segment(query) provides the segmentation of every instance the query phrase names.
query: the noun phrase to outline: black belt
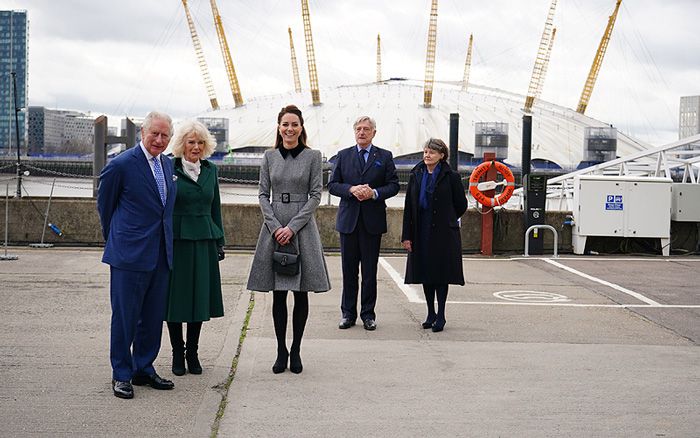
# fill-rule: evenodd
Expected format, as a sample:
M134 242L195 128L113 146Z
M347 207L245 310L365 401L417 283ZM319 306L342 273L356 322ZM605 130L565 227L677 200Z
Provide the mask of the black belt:
M275 202L275 201L284 203L301 202L306 202L308 199L308 193L277 193L272 195L272 201Z

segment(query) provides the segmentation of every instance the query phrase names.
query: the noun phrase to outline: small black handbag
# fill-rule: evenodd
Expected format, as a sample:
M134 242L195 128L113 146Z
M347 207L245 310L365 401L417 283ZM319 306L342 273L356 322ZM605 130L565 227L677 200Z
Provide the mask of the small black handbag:
M298 250L295 245L291 245L296 252L292 253L281 251L279 244L276 244L273 254L273 271L281 275L292 276L297 275L299 272L300 255Z

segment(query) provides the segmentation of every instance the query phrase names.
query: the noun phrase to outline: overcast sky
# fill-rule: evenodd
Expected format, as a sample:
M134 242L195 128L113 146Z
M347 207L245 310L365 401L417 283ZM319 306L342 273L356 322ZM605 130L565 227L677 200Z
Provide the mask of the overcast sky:
M118 115L144 116L151 109L165 110L178 119L204 112L209 104L180 0L21 0L3 0L0 9L27 9L30 21L29 62L29 104ZM700 12L700 0L623 0L611 41L586 114L616 126L625 133L656 145L677 140L679 96L700 94L700 38L697 29ZM381 33L383 76L423 79L431 0L309 0L319 80L322 88L375 81L376 35ZM436 80L462 80L469 34L474 33L474 53L470 82L525 95L551 0L439 0ZM287 27L293 31L303 89L308 87L301 4L298 0L218 0L219 7L244 100L293 90ZM559 0L554 21L557 33L541 98L571 108L575 108L615 0ZM233 104L208 0L188 1L201 41L221 106Z

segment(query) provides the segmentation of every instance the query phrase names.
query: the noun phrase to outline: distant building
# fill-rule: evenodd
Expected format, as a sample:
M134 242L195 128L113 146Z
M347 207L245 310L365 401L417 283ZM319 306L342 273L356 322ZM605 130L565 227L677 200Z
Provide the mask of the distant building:
M16 72L17 107L26 109L28 90L28 73L27 69L28 47L28 19L26 10L5 10L0 12L0 155L16 154L15 105L11 72ZM25 112L21 111L18 114L19 135L21 152L25 153L26 134L27 128Z
M29 118L28 129L28 155L47 154L86 154L92 152L94 137L94 118L78 111L51 109L39 106L29 106L28 111Z
M679 140L695 135L700 134L700 95L698 96L684 96L680 98L679 117Z
M216 139L217 145L215 151L218 152L228 152L229 138L229 132L228 128L229 122L228 118L221 118L201 117L196 119L204 124L212 135Z

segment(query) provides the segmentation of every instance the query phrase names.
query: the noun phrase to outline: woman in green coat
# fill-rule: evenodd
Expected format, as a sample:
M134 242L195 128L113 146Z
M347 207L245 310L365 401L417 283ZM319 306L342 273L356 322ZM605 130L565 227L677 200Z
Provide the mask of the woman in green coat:
M170 289L166 319L173 353L172 373L179 376L185 374L185 359L190 374L202 374L202 369L197 352L202 322L214 317L224 316L219 266L218 262L224 258L224 240L217 170L214 164L205 159L213 153L216 142L203 124L197 121L185 121L178 128L171 142L174 162L177 190L173 219L173 262L170 280ZM186 345L183 337L183 323L187 323Z

